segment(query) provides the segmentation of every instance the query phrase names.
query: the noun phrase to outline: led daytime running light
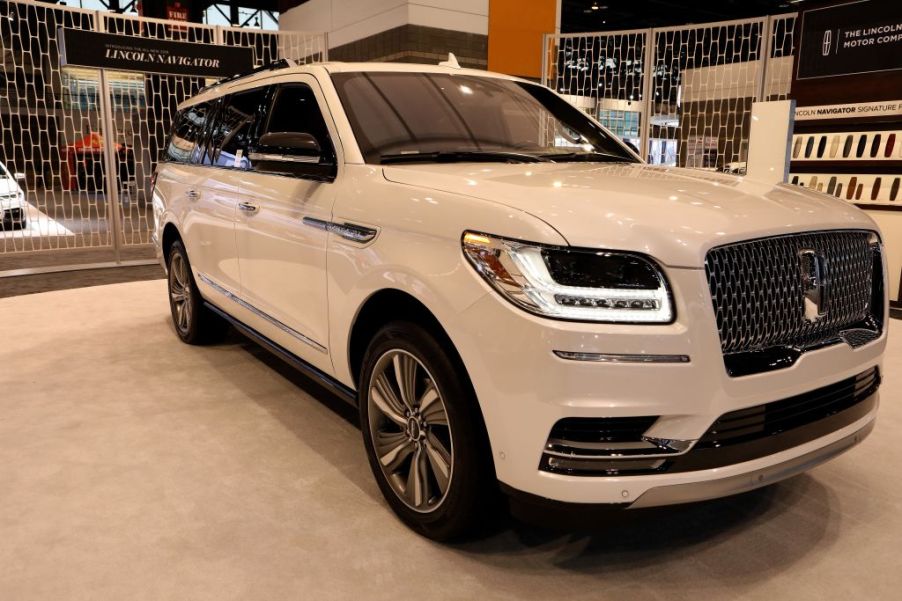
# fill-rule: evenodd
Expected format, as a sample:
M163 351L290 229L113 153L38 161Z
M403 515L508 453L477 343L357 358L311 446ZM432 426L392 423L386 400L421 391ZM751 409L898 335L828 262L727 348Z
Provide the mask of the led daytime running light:
M554 280L542 255L543 247L466 231L462 241L464 253L480 275L500 293L513 303L531 312L545 316L571 320L619 323L669 323L673 318L673 309L665 278L650 260L627 253L605 252L606 261L620 256L625 261L643 260L652 267L659 283L657 289L640 289L628 287L607 287L562 285Z

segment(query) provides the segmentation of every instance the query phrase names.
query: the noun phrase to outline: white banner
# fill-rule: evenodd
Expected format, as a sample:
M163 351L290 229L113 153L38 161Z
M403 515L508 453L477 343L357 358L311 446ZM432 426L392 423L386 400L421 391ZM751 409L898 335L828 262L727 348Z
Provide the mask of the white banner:
M795 108L795 121L808 120L835 119L842 118L880 116L895 116L902 115L902 101L884 101L863 103L805 106Z

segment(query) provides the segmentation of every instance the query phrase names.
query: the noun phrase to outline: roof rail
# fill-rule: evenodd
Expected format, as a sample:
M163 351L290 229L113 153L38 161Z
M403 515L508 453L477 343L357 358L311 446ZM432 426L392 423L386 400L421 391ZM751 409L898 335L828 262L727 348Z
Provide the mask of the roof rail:
M245 72L240 73L221 79L214 83L202 88L198 93L209 90L223 84L231 82L246 77L263 72L287 68L297 67L298 65L293 59L283 58L255 68Z

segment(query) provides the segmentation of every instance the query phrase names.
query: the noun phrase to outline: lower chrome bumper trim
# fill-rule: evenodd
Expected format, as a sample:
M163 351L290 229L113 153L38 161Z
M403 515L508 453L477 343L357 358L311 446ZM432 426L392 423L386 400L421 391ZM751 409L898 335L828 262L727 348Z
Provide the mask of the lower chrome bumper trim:
M872 430L876 421L872 419L868 424L854 433L828 445L787 461L761 469L716 480L662 486L649 489L630 505L630 509L701 501L750 491L791 477L808 470L844 452L864 439Z
M568 360L591 362L614 363L690 363L690 357L686 355L664 355L642 354L623 354L601 353L577 352L555 350L553 353L560 358Z

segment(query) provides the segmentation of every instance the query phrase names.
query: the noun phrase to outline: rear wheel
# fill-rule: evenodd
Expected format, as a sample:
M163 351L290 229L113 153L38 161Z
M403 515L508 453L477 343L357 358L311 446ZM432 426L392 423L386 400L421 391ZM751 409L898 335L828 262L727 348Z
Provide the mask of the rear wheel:
M176 332L182 341L191 344L207 344L220 341L228 330L228 325L222 318L205 306L196 285L185 249L180 241L173 243L168 259L168 285L171 313Z
M365 355L359 390L361 427L371 468L385 498L397 515L414 530L434 540L446 540L471 534L488 514L496 494L491 459L478 406L467 376L429 332L413 323L397 322L385 326L376 334Z

